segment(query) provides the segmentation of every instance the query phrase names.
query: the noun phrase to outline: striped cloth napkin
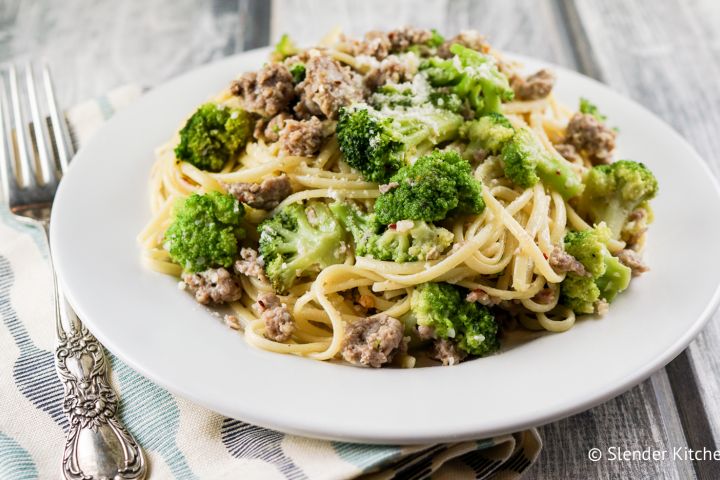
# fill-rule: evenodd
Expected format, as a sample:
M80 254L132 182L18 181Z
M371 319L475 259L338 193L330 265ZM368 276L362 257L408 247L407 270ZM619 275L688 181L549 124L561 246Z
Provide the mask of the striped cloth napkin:
M536 429L489 439L468 442L420 446L362 445L309 439L268 430L217 414L172 394L138 374L111 354L112 384L121 397L119 413L123 422L144 448L149 461L151 479L206 479L229 478L258 479L346 479L360 477L378 479L447 479L483 478L518 479L536 460L542 445ZM51 285L46 248L40 232L15 222L0 204L0 402L0 479L14 480L59 478L61 457L67 420L62 409L62 386L55 373L53 355L55 338L52 323ZM116 111L136 99L142 92L138 86L125 86L100 98L78 105L66 113L76 140L81 145Z

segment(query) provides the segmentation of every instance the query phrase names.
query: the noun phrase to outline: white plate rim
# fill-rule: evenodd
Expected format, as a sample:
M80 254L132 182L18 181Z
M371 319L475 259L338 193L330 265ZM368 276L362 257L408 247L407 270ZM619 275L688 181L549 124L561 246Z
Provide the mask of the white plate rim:
M171 391L230 417L238 417L248 422L284 431L313 437L356 442L412 444L465 440L502 434L547 423L585 410L612 398L644 380L679 354L702 329L720 302L720 285L716 285L712 296L691 327L671 345L642 368L624 376L612 386L557 405L552 410L520 416L514 420L479 428L477 424L470 424L464 429L457 428L452 431L425 429L420 426L409 426L401 431L361 431L338 425L329 427L327 423L320 424L289 417L278 417L262 411L243 411L241 415L225 402L214 401L186 386L168 381L151 366L144 365L111 338L105 335L104 329L93 319L93 312L87 310L82 294L68 278L71 267L68 262L72 260L58 256L54 259L58 272L58 277L71 304L100 341L111 351L137 371ZM234 56L187 73L150 92L143 98L123 111L119 112L102 128L108 131L118 124L135 115L149 99L162 94L163 88L184 82L201 72L216 69L218 64L223 64L243 58L264 54L267 50L261 49ZM632 100L624 98L625 102L655 119L661 133L691 152L711 183L716 197L720 198L720 186L708 166L685 140L670 127L646 109ZM609 87L576 73L544 61L540 64L549 66L564 76L578 77L611 91ZM66 194L63 181L58 194L58 202L53 213L53 227L60 222L58 212ZM62 240L56 233L57 228L51 228L51 244L54 251L62 251L64 247ZM85 156L95 141L91 140L89 144L80 149L73 164L86 163ZM524 63L533 64L537 61L518 55L511 55ZM73 177L78 169L72 167L67 178Z

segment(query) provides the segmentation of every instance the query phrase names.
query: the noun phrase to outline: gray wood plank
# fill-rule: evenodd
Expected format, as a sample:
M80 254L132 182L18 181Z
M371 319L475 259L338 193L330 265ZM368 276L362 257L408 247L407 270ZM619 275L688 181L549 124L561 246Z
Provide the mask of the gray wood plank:
M662 383L667 381L662 372L650 380L605 404L580 414L542 427L541 432L545 445L537 464L529 471L525 478L532 479L565 479L578 478L601 479L690 479L695 477L692 467L688 464L675 462L670 453L663 461L608 461L608 449L640 450L648 448L655 450L667 450L671 445L667 422L662 410L668 407L655 401L648 401L664 390ZM593 463L587 458L591 448L599 448L603 453L603 459ZM673 397L662 394L663 403Z
M103 94L112 88L127 83L137 83L144 86L153 86L202 64L244 50L244 42L250 40L244 33L253 9L251 4L267 0L186 0L179 2L164 0L149 2L134 0L119 2L112 0L95 0L90 9L87 2L56 2L44 0L31 2L21 2L17 14L0 20L0 62L21 59L46 59L51 66L62 105L71 105L82 100Z
M437 28L443 33L452 34L463 29L474 28L484 33L494 46L596 74L600 72L599 68L591 69L595 62L588 50L582 53L582 45L578 45L577 31L568 28L567 14L554 1L528 2L517 0L504 2L427 0L407 2L375 0L361 2L333 1L274 0L271 38L275 41L282 33L290 32L299 43L311 43L335 26L352 35L361 35L372 28L387 29L406 24ZM668 461L660 462L590 462L587 458L589 448L616 446L631 449L639 447L666 450L686 445L675 403L665 372L661 371L639 386L613 400L581 414L540 428L545 444L537 465L528 473L526 478L549 479L574 478L644 478L689 479L695 477L691 464Z
M232 10L232 5L239 5L239 10L241 23L244 27L242 30L242 50L248 50L265 46L269 44L270 40L270 24L272 0L241 0L238 2L232 2L224 0L220 0L220 3L230 6Z
M461 0L365 0L361 2L346 0L273 0L271 37L274 42L284 33L290 33L298 43L311 44L335 27L340 27L347 35L360 36L372 29L387 30L405 25L439 29L440 33L452 35L464 29L478 29L498 48L528 55L568 66L575 67L575 61L570 44L561 23L555 3L547 0L530 3L520 0L513 0L501 2Z
M720 93L715 80L720 73L720 34L716 28L720 23L720 9L717 2L710 0L682 1L678 0L627 2L619 0L600 2L577 0L577 11L605 81L649 108L672 125L696 147L716 175L720 172L720 135ZM720 383L717 379L720 372L720 315L716 314L700 337L667 368L690 448L714 448L720 443ZM720 478L720 463L708 461L693 463L700 478Z

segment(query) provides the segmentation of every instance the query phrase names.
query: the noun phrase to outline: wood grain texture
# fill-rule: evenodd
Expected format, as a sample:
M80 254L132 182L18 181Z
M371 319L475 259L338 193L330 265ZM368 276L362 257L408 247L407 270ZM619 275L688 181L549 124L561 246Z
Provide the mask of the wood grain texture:
M610 461L605 458L593 463L587 459L590 448L600 448L605 454L611 446L629 450L640 450L644 449L661 450L674 446L683 439L672 439L672 434L662 409L668 407L653 400L661 383L665 380L662 371L657 377L600 406L570 418L544 426L540 429L544 442L544 449L537 463L525 476L529 479L569 479L581 478L596 479L675 479L682 480L694 478L694 472L689 462L676 462L669 456L664 461ZM672 426L680 429L679 423Z
M7 12L7 18L0 20L0 60L46 59L51 66L62 104L69 105L106 92L112 88L127 83L138 83L144 86L153 86L202 64L243 50L243 30L252 9L247 5L254 0L164 0L149 2L141 0L125 0L121 2L110 0L70 0L59 2L44 0L22 0L16 12Z
M720 3L703 0L665 0L661 2L609 0L602 2L577 0L577 12L605 81L617 89L646 106L677 129L700 153L717 177L720 172L720 92L717 87L717 79L720 74ZM717 379L720 372L720 315L715 314L704 331L679 358L669 366L668 371L690 447L714 449L720 442L720 383ZM720 478L720 462L694 462L699 478Z
M575 61L570 43L561 22L555 2L547 0L532 2L521 0L512 0L500 2L485 0L476 1L466 0L365 0L361 2L349 0L273 0L271 37L274 42L284 33L290 32L299 43L311 44L335 27L339 27L346 33L353 36L360 36L372 29L388 30L399 26L408 25L438 29L441 33L451 35L465 29L477 29L487 36L493 45L504 50L520 53L575 68Z

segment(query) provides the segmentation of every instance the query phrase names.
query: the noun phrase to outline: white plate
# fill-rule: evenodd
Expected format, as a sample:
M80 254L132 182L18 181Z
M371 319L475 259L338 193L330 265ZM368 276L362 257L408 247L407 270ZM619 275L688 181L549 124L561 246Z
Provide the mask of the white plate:
M558 67L557 97L573 107L581 95L593 100L620 130L619 157L645 162L657 175L661 192L653 204L657 219L651 228L645 257L653 270L633 282L631 288L617 299L605 319L585 318L567 333L546 335L501 353L448 368L394 369L361 369L255 350L176 287L176 279L142 269L135 237L149 217L147 186L154 148L167 140L190 111L225 86L239 72L258 68L266 59L266 51L253 51L203 67L160 86L111 119L78 153L58 192L52 219L52 246L61 282L73 306L89 328L107 348L143 374L169 390L223 414L282 431L339 440L386 443L424 443L484 437L542 424L586 409L627 390L670 361L696 336L717 305L720 274L720 223L707 220L720 217L720 197L713 176L694 150L673 130L642 107L590 79ZM531 70L549 65L517 56Z

